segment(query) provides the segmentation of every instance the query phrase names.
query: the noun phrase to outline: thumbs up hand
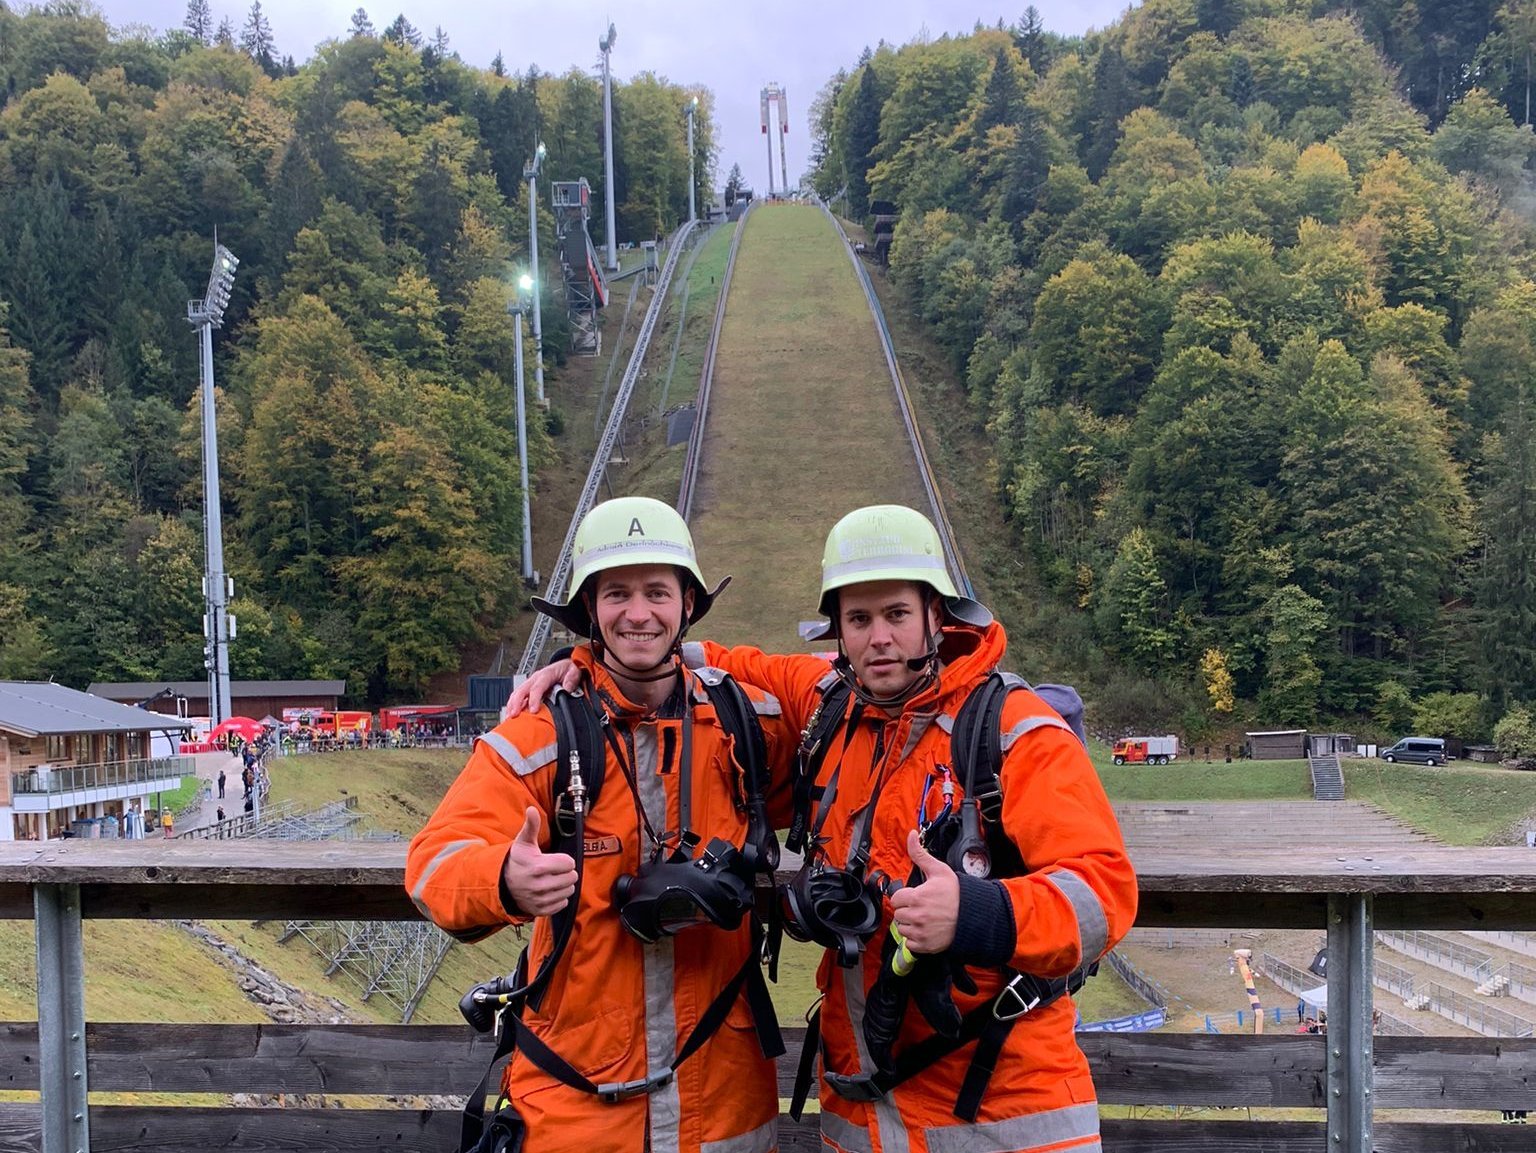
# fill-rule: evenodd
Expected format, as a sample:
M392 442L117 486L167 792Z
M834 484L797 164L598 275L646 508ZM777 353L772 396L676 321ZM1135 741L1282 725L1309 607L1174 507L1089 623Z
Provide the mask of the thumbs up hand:
M542 827L541 811L537 807L527 806L524 823L509 847L503 868L503 882L519 910L533 916L549 916L562 909L574 892L577 878L574 859L566 853L544 853L540 847L539 839Z
M921 843L916 830L909 832L908 850L912 863L922 872L923 880L920 884L905 886L891 897L894 929L904 938L909 949L916 954L943 953L953 942L958 918L959 883L953 870L943 861L932 856Z

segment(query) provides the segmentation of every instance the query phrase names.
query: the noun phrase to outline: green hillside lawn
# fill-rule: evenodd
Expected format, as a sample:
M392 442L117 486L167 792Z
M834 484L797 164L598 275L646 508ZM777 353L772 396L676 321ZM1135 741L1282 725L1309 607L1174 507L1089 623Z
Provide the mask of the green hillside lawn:
M1387 763L1371 759L1346 759L1342 761L1347 799L1369 801L1400 821L1449 844L1520 844L1519 821L1536 812L1536 775L1463 761L1436 768ZM1172 766L1112 765L1107 749L1099 745L1092 754L1110 798L1117 801L1301 800L1312 796L1306 761L1187 762Z
M707 635L724 643L751 642L790 652L800 650L797 622L814 616L821 548L829 527L844 512L864 504L892 502L922 506L924 499L871 316L845 249L826 215L809 205L773 204L752 210L740 247L718 354L693 525L706 577L734 576L733 586L710 614Z

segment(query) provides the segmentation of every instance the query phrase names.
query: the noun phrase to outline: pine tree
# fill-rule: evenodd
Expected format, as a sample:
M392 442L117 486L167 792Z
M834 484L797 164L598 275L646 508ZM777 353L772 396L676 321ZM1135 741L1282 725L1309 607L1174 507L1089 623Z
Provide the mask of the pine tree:
M1013 34L1014 42L1020 53L1029 63L1036 76L1043 76L1049 67L1051 60L1050 45L1045 32L1041 16L1037 8L1031 3L1025 10Z
M882 101L872 63L863 66L848 118L844 161L848 179L848 199L850 215L857 218L867 215L869 208L869 194L868 173L874 162L873 154L879 143L879 125Z
M420 48L422 41L419 31L408 21L404 15L400 14L386 29L383 35L384 39L389 40L401 47Z
M215 34L215 43L222 48L233 50L236 46L234 29L230 18L226 16L221 21Z
M252 5L240 37L240 48L270 74L276 69L275 53L275 43L270 23L263 14L260 0L252 0Z
M366 37L372 37L376 35L375 29L365 9L360 7L354 11L351 18L349 31L351 38Z
M1522 389L1507 409L1500 432L1488 437L1483 458L1490 462L1490 485L1482 500L1483 553L1478 585L1484 675L1487 679L1487 691L1497 706L1509 701L1536 699L1536 446L1530 400Z
M449 38L442 26L438 24L435 28L430 44L431 49L439 59L445 59L449 54Z
M739 163L731 165L724 191L724 203L727 208L731 207L739 196L742 190L744 181Z
M208 0L189 0L183 27L198 43L205 45L209 43L213 30L212 15Z
M499 49L491 63L491 70L494 75L498 77L505 77L507 74L503 55Z

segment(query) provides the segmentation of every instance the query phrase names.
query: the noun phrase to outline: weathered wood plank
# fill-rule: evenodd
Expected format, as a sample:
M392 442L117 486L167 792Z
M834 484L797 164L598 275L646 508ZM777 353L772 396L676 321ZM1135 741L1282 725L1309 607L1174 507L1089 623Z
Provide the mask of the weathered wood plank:
M413 919L419 916L402 892L404 846L385 842L309 843L240 841L66 842L0 844L0 917L29 918L32 914L31 884L81 884L83 912L88 917L164 917ZM1213 850L1153 851L1136 854L1141 895L1140 925L1177 927L1322 927L1327 894L1373 894L1377 927L1536 929L1536 855L1522 849L1417 846L1390 853L1336 855L1258 848L1242 855Z
M87 1032L90 1084L94 1091L188 1092L464 1094L478 1079L494 1052L490 1040L459 1026L380 1026L212 1025L92 1023ZM1084 1033L1079 1036L1104 1104L1234 1107L1325 1107L1325 1038L1308 1035L1117 1034ZM1530 1087L1536 1076L1536 1041L1463 1037L1381 1037L1376 1040L1375 1098L1378 1108L1500 1109L1536 1096ZM21 1091L38 1088L36 1027L25 1023L0 1024L0 1086ZM788 1052L778 1065L781 1096L790 1095L804 1030L785 1030Z
M347 1153L388 1147L398 1153L441 1153L456 1146L459 1116L443 1111L372 1110L232 1110L130 1106L93 1106L90 1119L93 1153L200 1153L219 1148L298 1153ZM1115 1153L1320 1153L1328 1143L1321 1123L1251 1121L1236 1115L1227 1119L1108 1119L1103 1122L1104 1148ZM1412 1124L1375 1125L1376 1153L1536 1153L1536 1128L1487 1124ZM0 1102L0 1148L9 1153L39 1153L41 1124L39 1106ZM781 1116L779 1145L782 1153L809 1153L820 1148L813 1116L799 1124Z

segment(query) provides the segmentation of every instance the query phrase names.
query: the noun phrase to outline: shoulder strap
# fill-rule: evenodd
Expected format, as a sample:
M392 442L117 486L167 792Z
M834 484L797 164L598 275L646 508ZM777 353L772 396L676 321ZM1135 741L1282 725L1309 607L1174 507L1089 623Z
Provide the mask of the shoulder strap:
M979 801L982 814L989 824L997 823L1001 813L1001 794L999 779L1003 755L1001 728L1002 708L1008 692L1017 687L1027 687L1015 676L1011 685L1006 678L1010 675L994 671L969 694L956 715L951 734L951 754L955 770L965 784L966 795Z
M1082 699L1073 687L1053 684L1032 686L1017 674L995 671L971 692L956 715L951 732L951 748L956 770L964 777L973 772L974 793L967 784L967 792L980 800L982 815L990 822L997 822L1001 807L1000 773L1004 755L1018 738L1038 727L1068 728L1086 747ZM1002 730L1002 713L1007 694L1020 689L1032 691L1061 716L1062 722L1048 716L1030 718L1006 734Z
M603 782L606 757L603 734L603 720L591 700L580 691L572 693L558 687L547 701L556 727L557 750L553 789L554 818L551 823L551 851L568 853L575 863L577 875L576 889L564 907L550 917L553 940L551 950L526 988L526 1003L537 1010L575 923L583 873L583 835L585 814L595 805Z
M793 818L784 846L794 852L802 852L806 846L815 794L815 783L821 766L829 752L834 735L843 722L852 688L839 676L821 687L821 698L801 734L793 790Z
M706 690L724 731L731 736L735 759L742 772L745 795L740 798L748 814L748 842L756 851L755 870L771 872L778 867L779 844L767 816L767 794L770 786L766 740L756 707L737 681L726 672L714 668L701 668L694 672Z

